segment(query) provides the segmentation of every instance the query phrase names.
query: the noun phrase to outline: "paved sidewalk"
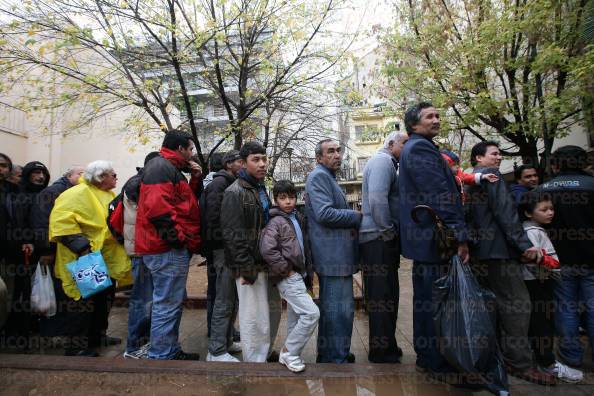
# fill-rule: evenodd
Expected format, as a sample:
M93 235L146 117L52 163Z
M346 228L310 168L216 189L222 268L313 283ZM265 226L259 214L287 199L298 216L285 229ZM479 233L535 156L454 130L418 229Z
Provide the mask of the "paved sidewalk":
M127 360L122 357L124 344L101 349L102 358L64 358L60 349L43 350L44 357L32 355L0 355L0 394L83 394L87 396L113 394L156 395L245 395L266 396L271 395L312 396L465 395L489 395L485 391L473 392L437 383L416 372L414 368L415 359L412 344L412 302L411 263L405 259L399 272L401 289L397 339L404 352L403 362L399 365L372 365L367 362L368 323L365 312L356 312L351 348L357 359L357 364L341 365L315 364L315 336L307 345L303 354L309 366L304 374L294 375L278 364L229 364L198 362L167 362ZM203 361L207 353L206 310L186 310L182 318L180 340L184 351L200 353ZM582 384L562 384L549 388L532 384L510 377L512 395L544 395L577 396L594 395L594 375L590 371ZM125 339L127 331L127 308L113 308L110 320L109 334ZM284 312L275 347L279 351L286 334L286 312Z

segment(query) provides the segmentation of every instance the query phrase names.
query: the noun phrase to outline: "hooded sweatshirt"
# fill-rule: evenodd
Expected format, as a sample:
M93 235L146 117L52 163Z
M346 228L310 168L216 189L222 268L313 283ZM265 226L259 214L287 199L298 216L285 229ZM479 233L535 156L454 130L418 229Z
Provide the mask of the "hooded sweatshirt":
M12 213L13 223L17 226L13 230L13 235L15 239L19 244L34 243L34 231L31 222L31 211L36 195L48 186L50 177L49 170L40 162L34 161L28 163L23 167L22 178L19 187L19 191L16 195L12 204ZM29 177L34 170L41 170L45 176L45 181L41 184L35 184L30 182Z

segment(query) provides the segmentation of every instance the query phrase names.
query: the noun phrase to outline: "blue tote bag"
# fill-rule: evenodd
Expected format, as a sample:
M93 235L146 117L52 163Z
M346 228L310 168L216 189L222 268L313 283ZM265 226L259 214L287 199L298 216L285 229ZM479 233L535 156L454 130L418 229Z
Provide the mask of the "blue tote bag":
M97 251L80 257L76 260L66 265L67 269L71 274L76 283L83 298L87 298L110 287L112 284L108 271L107 266L100 252Z

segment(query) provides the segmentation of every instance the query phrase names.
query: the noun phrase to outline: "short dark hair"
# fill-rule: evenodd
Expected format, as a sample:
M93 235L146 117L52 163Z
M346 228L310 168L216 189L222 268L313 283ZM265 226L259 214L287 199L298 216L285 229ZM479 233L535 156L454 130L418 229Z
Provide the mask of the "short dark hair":
M148 163L148 162L154 158L159 156L159 152L157 151L153 151L146 155L145 159L144 160L144 165L145 167Z
M243 160L247 160L248 156L254 154L262 154L266 155L266 150L262 144L260 142L256 141L250 141L245 143L244 143L241 148L239 153L241 157Z
M570 170L581 170L587 167L588 163L588 159L587 152L583 148L573 145L568 145L557 149L551 156L551 165L558 167L561 171Z
M294 184L289 180L279 180L274 184L273 189L273 196L275 200L278 196L278 195L283 193L288 195L289 196L297 196L297 192Z
M550 194L544 192L532 191L528 191L523 194L520 199L518 206L518 214L521 221L526 221L530 219L524 214L527 213L531 214L535 209L539 202L552 202L552 198Z
M430 102L419 102L408 108L405 113L404 117L405 129L410 136L414 131L412 127L415 125L417 125L420 120L421 115L421 111L426 108L433 107L435 106Z
M177 150L180 146L184 148L188 148L192 139L192 138L189 134L176 130L171 130L166 133L161 147L167 148L173 150Z
M533 169L537 170L536 167L529 165L524 164L519 166L514 169L514 177L516 181L520 180L524 171L529 169Z
M12 173L13 165L11 158L7 155L3 153L0 153L0 157L4 158L5 160L8 164L9 169Z
M224 169L223 158L224 154L223 153L215 152L210 155L208 159L208 167L210 172L217 172L223 169Z
M499 143L494 141L489 141L485 140L480 142L476 144L472 147L471 152L470 161L472 166L476 166L477 164L477 156L483 156L487 153L487 148L493 146L499 148Z
M324 155L323 154L323 147L322 147L324 143L331 142L335 141L335 140L330 138L326 138L318 142L315 147L315 155L316 157Z

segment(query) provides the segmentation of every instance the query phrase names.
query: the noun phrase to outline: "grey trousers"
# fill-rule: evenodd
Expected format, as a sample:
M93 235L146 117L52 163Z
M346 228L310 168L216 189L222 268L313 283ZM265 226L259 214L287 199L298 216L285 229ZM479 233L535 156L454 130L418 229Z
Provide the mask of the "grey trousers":
M287 314L288 318L287 325L287 337L284 345L288 352L293 356L300 356L305 346L313 334L317 326L320 315L319 310L312 298L307 292L302 276L298 273L294 273L277 284L281 297L287 301Z
M216 283L216 293L211 320L211 329L208 347L208 351L214 356L218 356L226 353L229 346L233 343L234 323L237 316L238 302L236 283L231 270L225 266L224 249L218 249L213 252L213 265L217 274Z
M530 295L523 279L522 266L517 260L482 260L475 269L479 278L486 283L496 296L496 305L498 321L498 326L500 333L500 346L506 363L516 369L524 370L534 366L532 349L528 335L530 323L531 311Z

